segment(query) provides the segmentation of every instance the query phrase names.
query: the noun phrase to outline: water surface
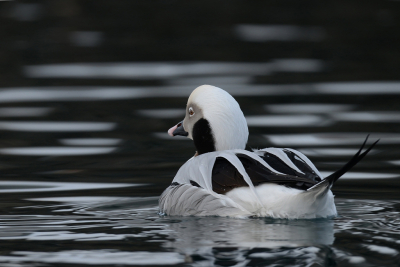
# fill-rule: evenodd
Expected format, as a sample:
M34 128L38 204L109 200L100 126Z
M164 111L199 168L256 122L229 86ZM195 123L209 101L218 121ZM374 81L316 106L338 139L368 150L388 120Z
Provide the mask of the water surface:
M2 174L0 180L0 266L133 266L137 265L194 266L398 266L400 262L400 196L399 192L400 180L399 162L400 136L398 103L400 82L381 82L323 83L276 85L255 83L250 75L256 75L251 64L218 65L192 64L182 73L180 65L172 65L173 73L164 73L162 67L153 63L148 65L132 64L125 65L131 71L156 67L152 75L159 75L164 83L157 86L89 86L4 88L0 90L0 131L2 135L0 150L0 166ZM328 175L343 165L362 143L367 134L371 134L370 143L380 137L380 143L364 160L335 184L333 189L339 216L333 219L305 220L276 220L269 218L238 219L211 217L202 218L160 216L157 209L158 197L170 183L179 167L194 154L194 145L186 138L170 138L165 131L183 118L186 100L191 91L199 85L213 82L233 94L241 105L250 127L249 149L273 146L294 148L306 153L324 175ZM124 65L102 65L96 68L89 64L83 66L93 72L115 67L120 70ZM45 75L47 69L30 66L25 69L31 75ZM222 69L212 77L208 77L207 67L217 67ZM53 75L69 66L56 66L49 75ZM197 67L204 71L199 77L191 74ZM275 62L260 67L286 66ZM76 78L73 71L64 74Z

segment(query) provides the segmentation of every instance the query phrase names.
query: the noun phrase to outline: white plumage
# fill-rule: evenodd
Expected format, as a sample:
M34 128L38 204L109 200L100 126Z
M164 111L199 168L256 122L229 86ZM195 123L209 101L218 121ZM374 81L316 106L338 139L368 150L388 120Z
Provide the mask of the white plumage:
M162 194L159 201L160 212L167 215L224 216L236 217L263 216L277 218L325 218L337 215L333 194L330 190L333 183L367 154L374 144L367 151L360 155L361 149L348 164L338 171L324 179L310 160L303 154L293 149L269 148L262 149L251 152L244 150L248 137L248 128L244 115L235 99L222 89L208 85L203 85L193 91L188 100L185 119L167 132L171 135L184 135L192 139L200 155L196 155L190 159L180 168L171 184ZM217 178L213 172L217 159L224 159L226 167L241 181L233 180L232 184L227 184L230 180L220 182L223 189L218 193L213 184ZM265 181L260 182L260 176L250 177L248 173L253 167L260 172L260 167L265 176ZM242 162L252 162L245 166ZM268 160L265 156L274 158ZM257 181L256 187L252 181ZM222 172L226 171L223 165Z
M180 215L187 216L191 215L202 216L214 216L247 217L252 216L282 218L323 218L335 216L337 214L334 202L334 197L331 191L324 193L327 187L322 187L317 190L311 191L307 191L295 189L271 183L267 183L254 187L243 166L236 156L236 153L244 154L258 159L261 164L265 163L257 154L263 151L262 150L251 152L243 150L228 150L207 153L190 159L180 168L172 183L178 183L179 185L168 187L163 193L160 198L160 212L170 215ZM226 158L242 175L249 187L238 187L227 193L226 195L215 193L212 188L211 181L211 173L215 160L219 157ZM202 188L196 187L191 185L190 181L194 181L199 184ZM280 173L269 166L267 167L276 173Z

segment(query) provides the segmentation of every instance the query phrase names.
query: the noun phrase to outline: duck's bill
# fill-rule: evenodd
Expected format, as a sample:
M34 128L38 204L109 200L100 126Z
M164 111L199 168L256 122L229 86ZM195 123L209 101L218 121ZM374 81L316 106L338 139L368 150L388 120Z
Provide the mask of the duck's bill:
M176 125L172 127L168 130L168 134L171 136L178 136L176 135L184 136L188 136L188 132L185 131L183 127L183 121L182 121Z

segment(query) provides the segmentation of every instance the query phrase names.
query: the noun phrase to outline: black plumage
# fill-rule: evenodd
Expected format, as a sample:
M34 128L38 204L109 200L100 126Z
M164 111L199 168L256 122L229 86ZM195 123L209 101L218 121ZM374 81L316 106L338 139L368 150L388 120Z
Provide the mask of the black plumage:
M264 153L261 159L274 169L282 174L275 173L264 166L256 160L244 154L236 154L250 178L255 186L265 183L273 183L296 189L304 190L308 190L326 182L332 184L361 160L374 146L378 141L372 144L364 153L360 154L368 138L368 136L364 143L360 149L353 157L350 161L339 170L324 179L316 174L311 167L293 152L285 149L281 149L302 173L299 172L289 166L278 156L268 152ZM225 194L235 188L239 187L248 186L239 172L227 159L220 157L216 159L212 172L212 183L213 191L220 194Z
M209 123L208 120L202 118L197 121L194 125L193 129L193 133L192 133L195 146L199 155L202 154L210 152L215 151L215 142L213 134Z
M254 186L257 186L264 183L274 183L287 186L293 188L305 190L321 181L321 178L309 170L311 169L306 163L302 162L304 166L300 166L300 170L304 170L304 174L297 172L289 167L278 157L269 155L264 155L270 153L265 153L261 158L274 169L285 174L277 174L268 169L256 160L244 154L236 154L250 178ZM212 185L213 189L216 193L225 194L236 187L248 186L239 172L226 158L217 158L212 171ZM299 168L300 163L297 163Z

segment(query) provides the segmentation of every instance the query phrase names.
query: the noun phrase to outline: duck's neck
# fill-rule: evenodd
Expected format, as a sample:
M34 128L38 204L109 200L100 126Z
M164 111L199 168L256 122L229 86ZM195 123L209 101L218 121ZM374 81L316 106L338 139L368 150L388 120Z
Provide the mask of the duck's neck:
M214 136L208 120L202 118L195 123L192 134L194 143L196 148L199 155L206 153L215 151L216 149Z

